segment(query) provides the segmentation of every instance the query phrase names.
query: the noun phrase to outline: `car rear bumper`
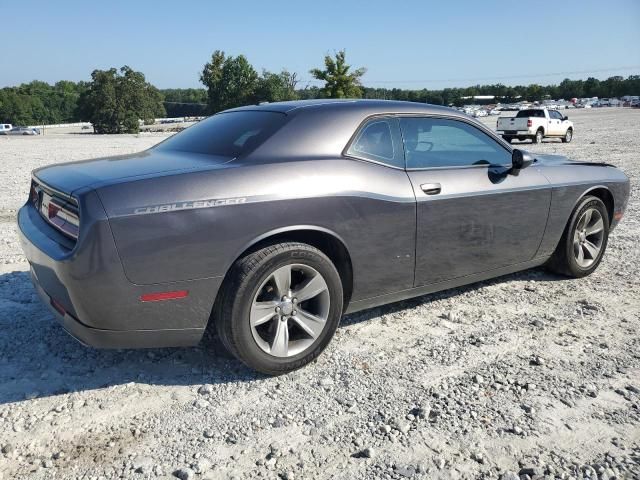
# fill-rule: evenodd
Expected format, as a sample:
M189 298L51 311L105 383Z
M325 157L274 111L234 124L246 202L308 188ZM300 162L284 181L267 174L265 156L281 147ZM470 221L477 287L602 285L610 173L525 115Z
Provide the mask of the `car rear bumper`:
M18 213L19 236L23 250L30 265L32 282L39 295L65 330L84 344L101 348L131 348L185 346L198 344L205 330L222 277L218 277L165 284L137 285L130 282L124 274L107 221L95 220L82 232L77 246L71 250L56 240L57 233L42 219L33 207L26 205ZM189 292L186 297L173 300L157 301L142 301L142 295L177 290Z
M499 135L510 136L531 136L535 134L527 130L523 131L511 130L497 130L497 134Z
M84 345L99 348L148 348L191 346L196 345L201 340L204 330L200 328L169 330L130 330L122 331L93 328L86 325L69 313L61 309L57 303L45 290L41 285L33 269L31 269L31 280L40 298L67 333Z

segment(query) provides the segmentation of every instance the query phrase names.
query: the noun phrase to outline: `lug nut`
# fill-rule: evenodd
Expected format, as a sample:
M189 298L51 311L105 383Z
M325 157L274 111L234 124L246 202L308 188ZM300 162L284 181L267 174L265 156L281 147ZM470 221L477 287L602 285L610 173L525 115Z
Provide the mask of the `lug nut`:
M293 298L292 302L293 304L297 304L298 303L298 299L297 298Z
M281 307L277 306L275 307L275 311L279 313L281 309L279 308Z
M295 310L293 310L292 313L292 315L297 315L297 311Z

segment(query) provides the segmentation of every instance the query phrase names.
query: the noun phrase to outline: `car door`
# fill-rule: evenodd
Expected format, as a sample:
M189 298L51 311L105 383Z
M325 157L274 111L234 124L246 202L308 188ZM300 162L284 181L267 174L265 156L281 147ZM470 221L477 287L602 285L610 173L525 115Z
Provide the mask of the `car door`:
M563 115L559 112L555 110L552 110L548 112L549 114L549 129L547 133L548 135L557 136L563 135L563 124L562 126L563 119Z
M404 146L407 173L411 181L417 201L417 218L415 287L491 270L528 261L534 257L543 236L549 209L551 193L549 183L534 165L522 170L516 175L510 174L511 152L508 147L472 121L460 118L427 116L415 117L402 116L400 122Z

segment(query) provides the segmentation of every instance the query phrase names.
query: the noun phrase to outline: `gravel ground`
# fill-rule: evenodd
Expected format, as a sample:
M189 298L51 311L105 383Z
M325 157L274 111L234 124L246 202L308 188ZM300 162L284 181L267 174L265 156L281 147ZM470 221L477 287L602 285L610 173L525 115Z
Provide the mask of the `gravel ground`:
M577 129L571 145L554 140L524 147L536 152L557 153L584 160L605 160L622 168L632 180L632 197L623 222L613 234L602 265L590 278L569 281L538 269L347 316L332 343L318 361L297 372L277 378L262 377L216 351L210 341L196 348L135 351L102 351L85 348L66 335L36 298L16 237L15 212L27 197L30 170L45 164L141 150L165 137L161 135L119 136L57 135L29 138L0 138L0 453L0 478L176 478L344 478L490 478L510 480L536 478L640 478L640 250L639 245L640 110L568 111ZM483 120L494 127L495 117Z

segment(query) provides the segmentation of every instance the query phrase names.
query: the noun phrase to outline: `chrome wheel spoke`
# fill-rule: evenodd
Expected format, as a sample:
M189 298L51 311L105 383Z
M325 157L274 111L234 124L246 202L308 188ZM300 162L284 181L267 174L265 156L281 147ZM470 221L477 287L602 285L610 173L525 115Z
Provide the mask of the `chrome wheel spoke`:
M278 321L277 324L275 336L272 343L271 348L271 354L280 357L284 357L288 356L289 342L289 333L288 326L286 321Z
M586 210L580 223L581 225L581 229L585 229L586 226L590 223L593 211L591 209L587 210Z
M273 273L273 279L275 284L278 297L280 298L284 296L289 292L291 285L291 268L290 264L280 268Z
M313 339L317 338L321 333L324 328L326 321L322 318L302 310L298 310L297 315L290 318Z
M263 324L273 319L276 314L275 309L277 305L277 301L266 301L262 302L254 302L250 314L250 322L253 327L258 326Z
M580 245L578 246L577 255L577 260L580 265L583 265L584 261L584 251L582 245Z
M318 274L310 279L309 281L300 288L293 292L293 296L300 302L308 300L315 297L321 293L328 290L327 285L322 276Z
M599 252L599 248L588 240L586 240L583 244L584 249L589 255L591 259L596 259L597 256Z
M588 237L597 233L601 232L604 228L604 223L602 219L603 218L599 218L591 225L587 226L586 231L586 233L587 237Z

